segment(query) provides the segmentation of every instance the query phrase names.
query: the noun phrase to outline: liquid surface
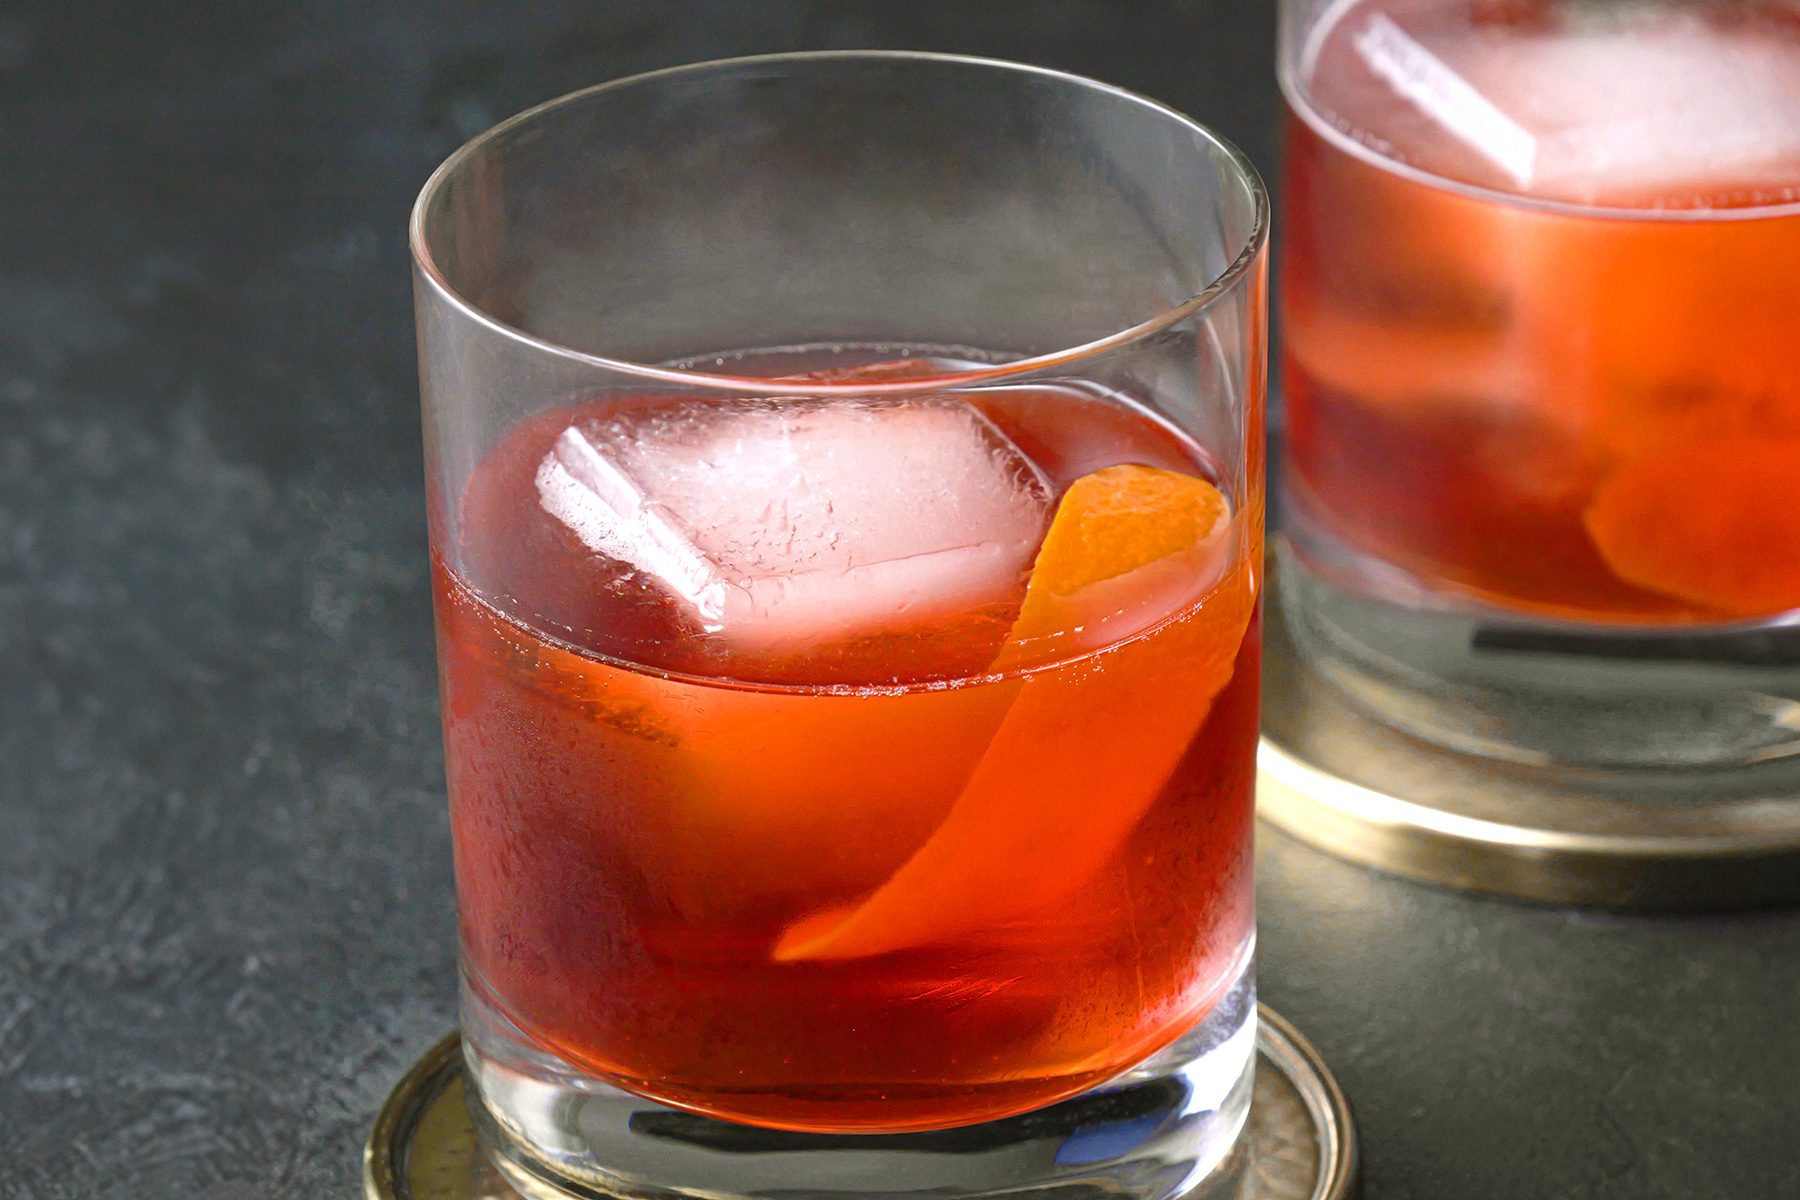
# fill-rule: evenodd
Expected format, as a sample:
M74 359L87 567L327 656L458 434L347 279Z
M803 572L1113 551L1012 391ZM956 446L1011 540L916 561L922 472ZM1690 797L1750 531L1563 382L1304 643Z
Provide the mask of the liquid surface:
M1315 38L1302 79L1291 80L1284 301L1292 500L1303 555L1333 571L1361 559L1400 571L1424 588L1525 614L1589 623L1690 626L1772 616L1800 607L1800 377L1789 364L1800 330L1800 209L1781 207L1800 196L1800 9L1790 4L1378 3L1347 4ZM1379 590L1383 571L1352 566L1350 583Z
M1256 718L1258 532L1234 513L1205 458L1146 413L1079 381L914 401L753 402L696 412L667 397L608 397L529 421L504 436L476 469L461 500L454 559L436 562L446 733L465 958L473 987L549 1050L632 1091L737 1120L812 1131L935 1128L995 1118L1075 1094L1167 1043L1209 1007L1240 969L1250 934L1249 822Z

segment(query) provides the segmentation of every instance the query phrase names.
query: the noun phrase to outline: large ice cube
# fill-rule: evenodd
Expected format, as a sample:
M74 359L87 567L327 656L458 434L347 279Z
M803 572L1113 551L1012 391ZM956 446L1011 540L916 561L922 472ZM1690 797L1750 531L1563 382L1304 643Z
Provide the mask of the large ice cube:
M1014 593L1046 528L1052 490L1040 470L984 415L965 401L938 396L922 400L781 400L694 404L578 421L563 431L540 465L535 479L542 505L594 551L627 563L661 582L708 629L745 648L838 638L901 621L923 620Z
M1443 133L1474 150L1523 190L1583 201L1603 201L1649 190L1671 189L1670 203L1694 202L1710 185L1754 183L1759 169L1800 164L1800 51L1776 33L1747 24L1727 26L1696 12L1644 6L1617 10L1602 20L1556 31L1505 26L1414 33L1383 13L1369 15L1351 32L1352 44L1368 69L1423 114Z

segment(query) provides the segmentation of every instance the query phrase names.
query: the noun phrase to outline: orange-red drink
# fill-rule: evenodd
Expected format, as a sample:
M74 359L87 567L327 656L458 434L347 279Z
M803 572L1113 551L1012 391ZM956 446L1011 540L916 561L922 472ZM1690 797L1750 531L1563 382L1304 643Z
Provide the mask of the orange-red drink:
M1290 72L1284 301L1291 496L1303 547L1314 566L1361 558L1430 591L1523 615L1593 624L1687 626L1770 617L1800 607L1800 151L1800 8L1789 1L1594 4L1554 0L1358 0L1320 19Z
M1110 1078L1189 1029L1243 970L1251 941L1250 830L1259 625L1260 499L1231 495L1205 451L1118 395L1071 384L881 398L694 401L647 394L609 396L532 417L499 438L458 497L457 541L435 559L448 761L466 969L475 996L543 1049L630 1092L742 1122L813 1131L930 1129L983 1121L1044 1105Z
M422 191L412 229L446 750L462 939L462 1039L473 1122L492 1163L521 1191L742 1200L789 1196L990 1200L1073 1189L1146 1200L1226 1193L1244 1175L1257 1042L1249 854L1260 624L1267 199L1249 162L1202 126L1142 96L1039 68L939 55L835 51L703 63L600 85L506 120L453 154Z

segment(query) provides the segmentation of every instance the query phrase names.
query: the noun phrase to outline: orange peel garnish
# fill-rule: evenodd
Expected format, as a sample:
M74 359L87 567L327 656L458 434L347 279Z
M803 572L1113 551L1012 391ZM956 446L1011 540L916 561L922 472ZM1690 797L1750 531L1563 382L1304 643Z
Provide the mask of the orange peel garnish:
M776 961L837 960L885 953L937 942L1020 919L1065 895L1101 868L1160 793L1230 676L1254 606L1255 581L1242 561L1219 581L1200 607L1152 636L1126 640L1093 663L1026 675L1004 720L941 825L889 879L859 904L816 914L789 927L773 950ZM1090 588L1172 561L1196 572L1218 562L1232 524L1229 504L1214 486L1195 477L1143 466L1117 466L1084 476L1064 494L1036 560L1018 620L995 666L1005 670L1028 641L1063 631L1070 605Z
M1800 608L1800 438L1751 436L1674 442L1629 459L1603 482L1584 514L1584 526L1610 569L1626 582L1730 616L1760 616Z

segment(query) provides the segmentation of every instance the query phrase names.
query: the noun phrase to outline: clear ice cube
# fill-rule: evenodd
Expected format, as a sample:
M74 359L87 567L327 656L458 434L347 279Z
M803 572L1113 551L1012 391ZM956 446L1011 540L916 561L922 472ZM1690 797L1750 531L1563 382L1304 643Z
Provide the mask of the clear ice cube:
M1800 161L1800 53L1766 28L1722 26L1701 14L1652 6L1615 12L1607 21L1556 31L1499 26L1415 34L1384 13L1371 14L1352 32L1352 44L1367 68L1443 133L1472 149L1523 190L1589 202L1645 189L1700 189L1717 182L1741 183L1760 168Z
M924 620L1012 594L1024 577L1047 525L1053 491L1041 471L984 414L963 400L936 397L922 400L785 400L695 404L575 422L563 431L537 469L536 485L543 508L596 552L621 561L659 581L708 630L746 649L842 638L902 621Z

